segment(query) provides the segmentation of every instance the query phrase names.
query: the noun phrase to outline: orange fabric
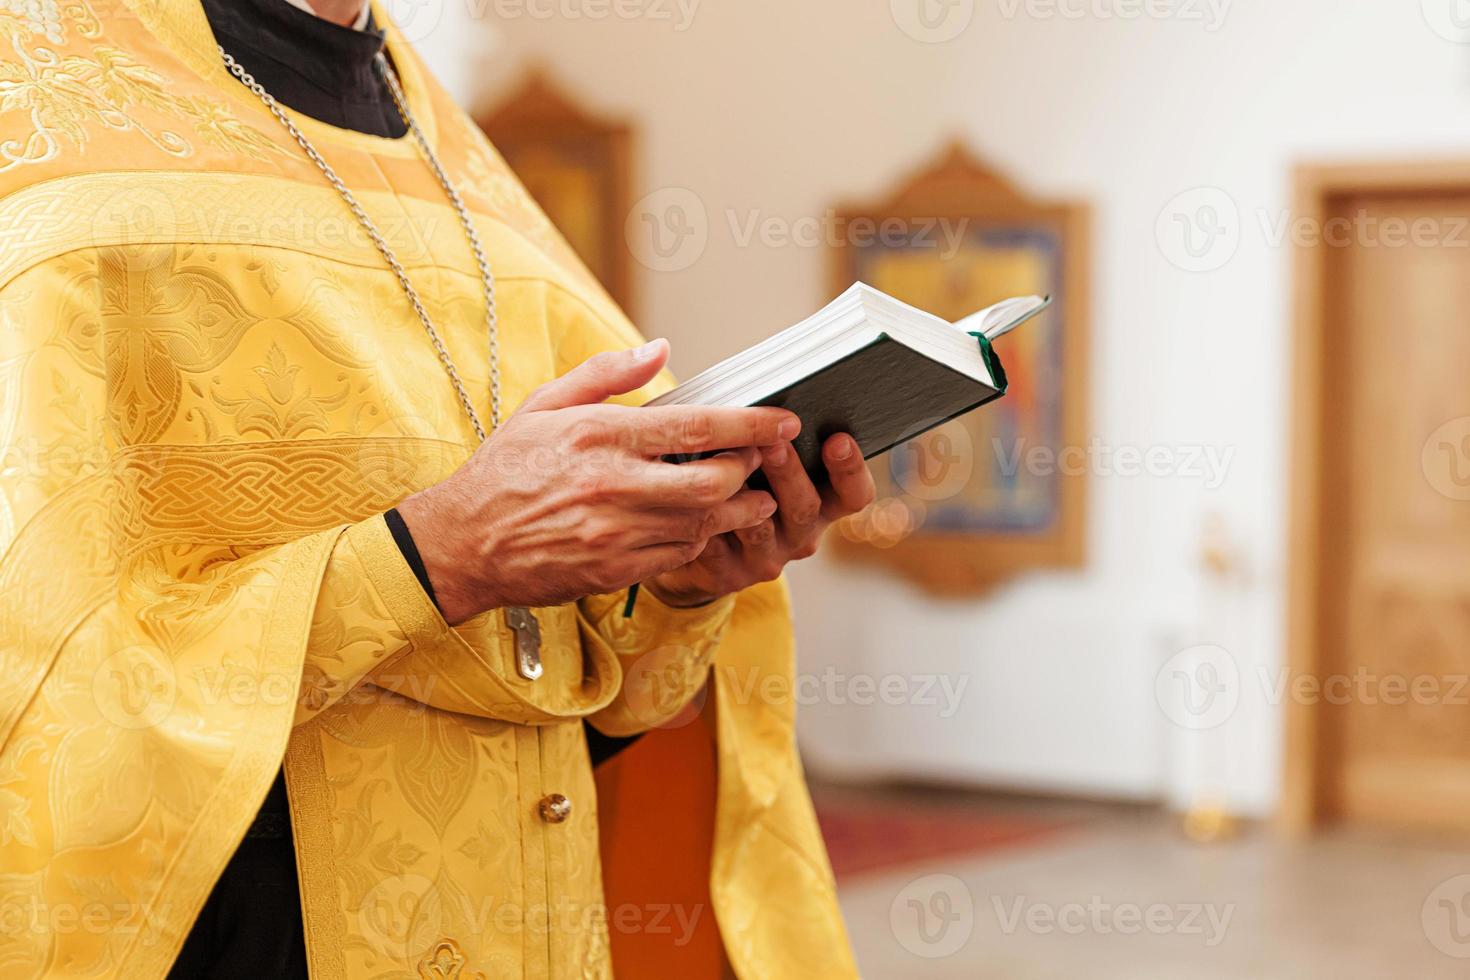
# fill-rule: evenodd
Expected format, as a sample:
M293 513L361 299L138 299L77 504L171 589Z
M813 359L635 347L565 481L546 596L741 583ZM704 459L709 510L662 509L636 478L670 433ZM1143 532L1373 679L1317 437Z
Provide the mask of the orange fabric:
M717 774L712 697L700 712L701 697L671 724L680 725L653 731L596 770L602 864L614 975L622 980L678 977L682 980L716 980L729 975L709 889L715 818Z

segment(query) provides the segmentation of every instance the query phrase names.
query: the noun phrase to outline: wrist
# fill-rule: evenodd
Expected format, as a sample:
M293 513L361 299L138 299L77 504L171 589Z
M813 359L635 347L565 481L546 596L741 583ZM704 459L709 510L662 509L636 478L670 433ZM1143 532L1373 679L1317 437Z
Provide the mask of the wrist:
M413 539L431 586L431 595L445 620L451 625L457 625L497 605L485 592L467 579L466 570L474 566L466 556L459 555L456 546L459 539L458 528L464 526L448 513L432 487L404 499L396 508Z
M434 588L412 534L397 507L393 507L384 513L383 518L398 550L426 594L437 608L439 604Z

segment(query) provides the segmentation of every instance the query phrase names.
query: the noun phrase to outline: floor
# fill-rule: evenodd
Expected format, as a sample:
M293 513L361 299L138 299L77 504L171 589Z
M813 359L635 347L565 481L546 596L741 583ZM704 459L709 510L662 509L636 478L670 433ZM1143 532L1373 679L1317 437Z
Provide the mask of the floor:
M1409 842L1381 833L1335 831L1303 843L1286 842L1265 828L1247 831L1223 843L1198 845L1181 834L1178 821L1151 810L885 790L873 804L890 816L897 800L923 816L966 813L1010 827L1029 820L1046 832L1013 836L1006 844L926 857L899 867L843 857L851 871L839 873L839 890L862 975L869 980L900 978L1035 980L1429 980L1470 977L1470 842ZM860 810L865 794L818 789L818 812Z

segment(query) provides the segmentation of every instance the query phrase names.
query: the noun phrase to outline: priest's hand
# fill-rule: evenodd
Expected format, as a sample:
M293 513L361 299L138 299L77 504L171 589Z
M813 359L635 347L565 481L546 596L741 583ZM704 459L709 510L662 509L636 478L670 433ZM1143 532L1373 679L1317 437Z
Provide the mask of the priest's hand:
M727 594L778 577L788 562L812 556L818 548L822 534L832 522L856 513L872 503L876 488L855 440L845 433L830 436L823 445L823 458L831 485L818 490L807 475L791 443L784 441L763 449L763 469L778 505L776 513L755 525L711 538L695 561L651 579L646 586L665 603L674 606L694 606L707 603Z
M707 551L707 542L727 533L757 528L777 510L772 494L745 488L745 481L762 461L761 447L787 442L800 431L799 418L775 408L629 407L603 403L610 397L636 390L653 379L668 358L667 343L655 341L636 350L601 354L537 390L451 477L404 500L397 508L414 538L445 619L454 625L493 607L561 605L590 594L608 594L690 563ZM662 461L664 454L718 451L717 455L680 466Z

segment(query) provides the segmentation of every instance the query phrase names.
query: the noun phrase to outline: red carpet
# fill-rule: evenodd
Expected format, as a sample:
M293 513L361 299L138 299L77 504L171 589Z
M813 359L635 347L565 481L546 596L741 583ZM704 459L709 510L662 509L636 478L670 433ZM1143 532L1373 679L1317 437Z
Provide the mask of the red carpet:
M1038 843L1065 831L1067 824L1042 821L1020 815L988 813L983 810L937 808L920 803L903 803L817 799L815 807L836 876L842 878L952 856L966 856Z

